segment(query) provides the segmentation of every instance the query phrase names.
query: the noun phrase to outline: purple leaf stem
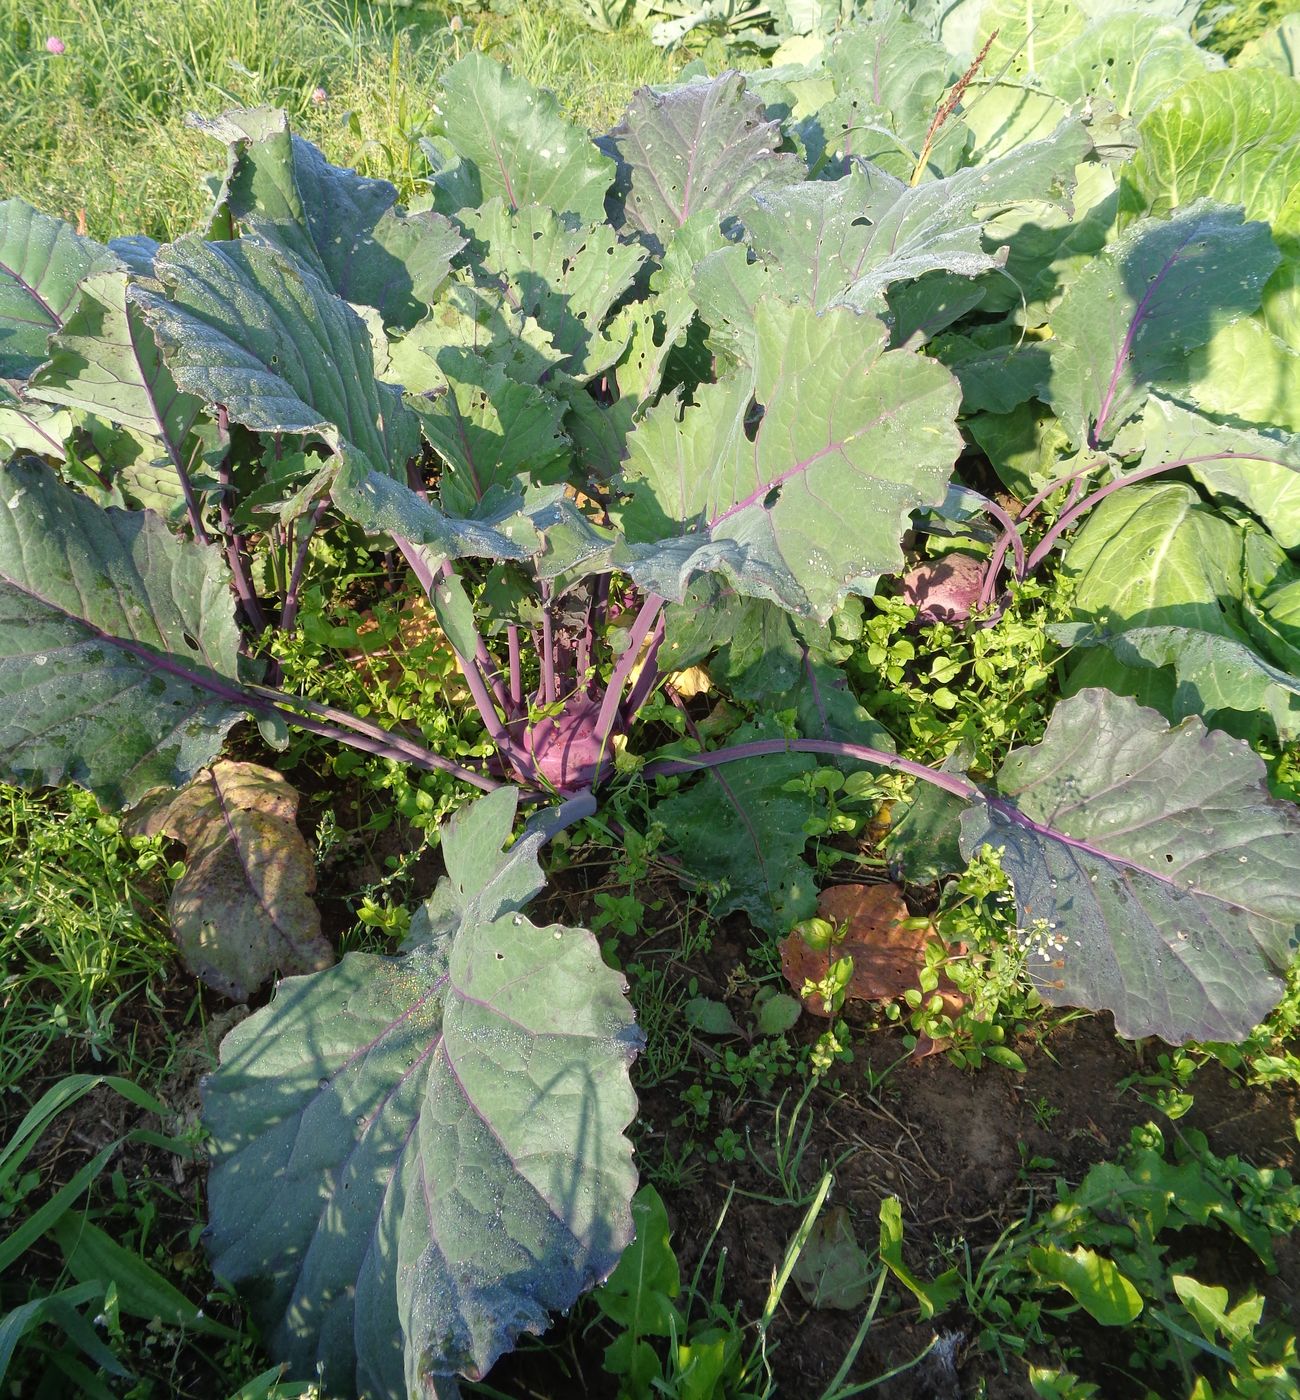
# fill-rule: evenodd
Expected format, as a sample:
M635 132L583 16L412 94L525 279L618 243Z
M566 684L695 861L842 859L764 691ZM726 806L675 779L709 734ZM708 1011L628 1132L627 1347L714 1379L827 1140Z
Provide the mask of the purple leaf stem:
M1127 486L1163 473L1203 462L1223 460L1245 460L1271 462L1275 465L1284 465L1259 454L1220 452L1189 457L1147 467L1127 474L1106 484L1063 512L1029 556L1027 568L1031 573L1040 565L1065 530L1107 496Z
M413 742L376 728L379 738L360 731L355 717L347 716L348 726L333 724L275 705L262 704L264 713L274 714L299 728L322 737L332 739L355 749L426 769L445 772L483 791L491 791L500 786L495 780L453 762ZM300 697L285 697L291 704L300 705L304 703Z
M476 659L463 656L448 638L452 649L488 735L504 755L513 759L516 749L497 712L488 684L480 670ZM393 539L432 604L436 585L432 569L412 541L403 536L394 534Z
M235 590L249 624L258 635L266 631L267 623L249 576L244 538L235 530L231 507L234 491L230 458L228 413L224 405L217 405L218 431L227 448L219 467L220 496L219 509L221 527Z
M1019 540L1018 531L1004 528L1004 532L993 551L986 568L977 606L981 609L990 606L997 591L997 584L1007 552L1012 546L1012 538ZM1053 494L1065 484L1071 485L1072 497L1067 502L1066 510L1077 498L1072 494L1083 478L1101 464L1095 460L1061 478L1055 479L1039 490L1017 513L1016 520L1023 523ZM1028 561L1018 562L1018 577L1023 579L1028 571Z
M551 610L551 592L547 584L541 583L542 625L541 680L541 697L542 703L549 706L556 702L556 682L553 621Z
M523 710L523 695L519 627L511 623L507 629L509 677L509 692L512 708L516 710Z
M1199 233L1195 227L1170 255L1158 273L1152 280L1134 312L1124 339L1118 352L1106 392L1101 403L1097 419L1088 434L1089 446L1096 450L1100 447L1101 437L1114 402L1121 374L1131 352L1138 332L1145 318L1152 299L1176 263L1181 252Z
M311 538L329 507L330 501L327 497L320 500L310 514L303 517L298 526L299 534L295 559L291 571L279 625L282 630L287 632L293 629L299 607L300 592L305 570Z
M195 491L187 469L177 450L168 442L167 447L177 474L184 498L187 515L195 539L201 543L210 543L210 538L202 522L200 509Z
M644 769L643 776L647 778L672 776L704 770L730 762L782 753L812 753L857 760L888 768L930 783L964 800L973 801L981 797L980 788L970 780L938 770L889 752L854 743L830 740L776 739L753 741L683 759L670 759L653 762Z
M629 721L638 713L661 679L661 674L657 665L657 658L665 633L665 621L662 613L655 623L655 628L646 651L644 662L638 675L629 692L624 712Z
M1015 521L998 503L990 498L983 498L983 508L1003 527L1004 533L1002 539L1009 543L1014 555L1015 576L1019 579L1024 577L1026 561L1024 546Z
M631 673L635 668L643 645L651 630L658 622L665 600L652 592L645 598L631 628L627 647L618 660L611 674L596 722L596 730L599 746L603 751L619 710L623 690Z

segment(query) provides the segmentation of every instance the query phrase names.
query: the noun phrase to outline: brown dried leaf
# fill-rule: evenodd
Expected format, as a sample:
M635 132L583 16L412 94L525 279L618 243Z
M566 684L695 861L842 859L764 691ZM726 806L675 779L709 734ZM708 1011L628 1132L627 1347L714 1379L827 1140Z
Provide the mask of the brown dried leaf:
M818 981L825 977L832 962L844 957L853 958L853 973L845 993L845 1000L890 1001L919 986L919 973L925 964L926 946L939 940L932 925L915 926L898 885L884 884L834 886L822 892L818 905L818 916L844 930L844 938L827 949L812 949L796 931L781 942L782 970L789 985L798 994L807 980ZM951 1015L957 1013L965 1001L950 980L941 976L939 990ZM813 1014L827 1015L821 1002L814 998L804 1004Z
M310 896L316 885L313 858L295 823L299 795L277 772L255 765L221 760L181 790L152 793L136 811L131 830L144 835L164 834L186 844L186 871L173 889L168 914L184 962L203 982L234 1000L242 1000L277 973L290 974L319 970L334 963L333 951L321 933L319 911Z

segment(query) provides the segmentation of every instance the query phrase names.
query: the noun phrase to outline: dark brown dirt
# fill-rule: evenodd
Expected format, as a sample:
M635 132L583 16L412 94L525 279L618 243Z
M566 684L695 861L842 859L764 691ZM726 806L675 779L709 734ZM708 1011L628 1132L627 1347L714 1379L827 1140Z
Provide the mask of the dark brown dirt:
M1173 1125L1120 1082L1147 1069L1141 1049L1117 1039L1105 1017L1076 1018L1016 1047L1029 1067L1024 1075L996 1067L966 1074L940 1055L907 1060L897 1032L870 1027L871 1010L853 1006L853 1064L839 1067L814 1093L807 1113L813 1126L798 1181L807 1199L827 1166L835 1171L831 1202L847 1207L862 1245L873 1246L881 1200L892 1194L902 1201L907 1264L922 1278L932 1278L965 1248L976 1265L1006 1227L1055 1201L1058 1178L1074 1186L1092 1166L1121 1152L1134 1125L1156 1120L1170 1139L1185 1126L1204 1130L1215 1152L1295 1171L1300 1096L1294 1090L1254 1091L1213 1065L1197 1073L1192 1113ZM716 1081L708 1125L678 1124L688 1083L706 1079L705 1054L719 1042L703 1040L687 1071L657 1086L644 1084L636 1138L643 1162L657 1163L689 1134L706 1141L727 1125L748 1142L745 1161L702 1166L690 1188L664 1193L684 1281L701 1265L704 1293L722 1268L722 1300L746 1323L758 1317L804 1206L769 1204L775 1117L784 1086L788 1111L804 1082L791 1077L766 1096L728 1088ZM862 1384L916 1357L940 1334L950 1366L933 1357L870 1392L884 1400L1020 1400L1031 1395L1021 1360L1007 1365L975 1343L976 1322L960 1303L932 1321L923 1321L912 1296L892 1282L848 1380ZM548 1334L500 1363L489 1378L494 1393L517 1400L613 1400L616 1390L599 1363L612 1334L588 1304ZM768 1353L780 1398L818 1400L838 1369L860 1323L861 1311L810 1310L790 1285L769 1332ZM1178 1249L1204 1281L1261 1289L1272 1317L1300 1319L1300 1240L1279 1242L1277 1274L1268 1277L1245 1248L1234 1248L1222 1232L1185 1232ZM1076 1315L1054 1329L1060 1344L1079 1349L1073 1366L1111 1400L1164 1392L1165 1376L1133 1377L1125 1335ZM34 1159L53 1190L97 1148L140 1120L114 1096L98 1092L85 1101ZM155 1229L179 1243L192 1225L202 1169L148 1149L128 1149L117 1165L131 1181L140 1172L173 1177L176 1212ZM345 891L356 890L359 874L379 873L384 845L410 850L408 832L345 851L325 873L320 899L334 929L347 922ZM738 963L754 955L747 930L729 923L697 965L661 964L671 977L697 977L702 993L721 997ZM585 922L596 879L595 866L567 873L534 917ZM165 1096L182 1119L196 1109L193 1090L208 1055L192 1031L194 1054ZM173 1372L179 1396L209 1395L198 1357ZM418 866L415 894L431 889L439 862L431 855ZM664 897L666 919L682 906L675 886L657 886L641 898ZM792 1035L808 1045L827 1024L806 1016ZM30 1255L31 1268L57 1271L58 1255L42 1248ZM187 1271L195 1295L208 1285L195 1250ZM194 1005L177 973L176 1021ZM732 1009L745 1024L744 991L732 997Z
M1214 1064L1194 1079L1194 1108L1175 1124L1120 1083L1153 1068L1159 1049L1121 1041L1107 1017L1064 1018L1039 1043L1027 1037L1015 1047L1029 1067L1024 1075L994 1066L969 1074L939 1055L907 1059L897 1032L869 1027L869 1012L850 1006L855 1062L834 1072L810 1101L812 1132L799 1181L810 1196L825 1166L834 1166L833 1202L847 1206L862 1245L874 1244L881 1200L892 1194L902 1201L906 1262L923 1279L935 1277L964 1245L976 1267L1007 1226L1055 1202L1057 1181L1075 1186L1091 1167L1122 1152L1134 1127L1154 1120L1170 1142L1185 1127L1202 1130L1214 1152L1296 1172L1300 1094L1292 1088L1266 1093L1245 1085ZM761 1315L775 1273L805 1208L752 1199L770 1194L775 1105L740 1093L728 1100L714 1082L713 1119L699 1138L728 1125L747 1138L752 1151L746 1161L707 1167L692 1189L664 1194L684 1281L690 1278L711 1243L702 1274L706 1289L725 1255L725 1302L749 1321ZM926 1323L910 1295L893 1283L846 1383L864 1383L916 1357L939 1335L945 1345L919 1365L870 1392L884 1400L963 1400L981 1393L991 1400L1033 1400L1023 1363L1011 1357L1006 1368L975 1344L976 1323L960 1303ZM857 1331L862 1313L808 1309L788 1286L769 1334L768 1349L779 1397L816 1400L834 1377ZM599 1366L600 1349L612 1338L595 1325L584 1343L570 1334L550 1350L530 1348L500 1364L490 1378L495 1391L531 1400L604 1399L617 1393ZM1245 1246L1235 1247L1223 1232L1185 1231L1176 1250L1201 1280L1265 1293L1269 1318L1300 1319L1300 1236L1277 1242L1278 1272L1270 1277ZM1071 1366L1109 1400L1139 1400L1170 1381L1167 1375L1134 1376L1124 1329L1105 1329L1080 1312L1052 1330L1063 1348L1078 1348ZM644 1162L657 1162L692 1128L672 1125L682 1114L683 1081L703 1076L697 1059L690 1074L642 1091L638 1145ZM702 992L718 997L746 951L743 933L729 923L700 965L676 971L697 976ZM549 915L578 921L583 895L575 891ZM810 1043L827 1023L805 1016L794 1035ZM1045 1352L1028 1358L1044 1364L1057 1359ZM787 1108L803 1087L792 1082Z

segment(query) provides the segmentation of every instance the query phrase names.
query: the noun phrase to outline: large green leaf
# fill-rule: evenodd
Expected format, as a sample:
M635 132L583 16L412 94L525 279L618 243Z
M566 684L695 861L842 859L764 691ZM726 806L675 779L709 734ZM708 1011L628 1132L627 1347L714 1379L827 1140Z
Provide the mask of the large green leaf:
M1002 850L1002 866L1012 879L1020 922L1031 935L1029 969L1045 1001L1111 1010L1122 1036L1156 1035L1168 1040L1241 1040L1279 1000L1300 933L1300 888L1294 876L1300 851L1300 809L1270 797L1264 764L1246 745L1191 718L1172 729L1154 712L1104 690L1089 690L1059 703L1038 746L1012 751L997 778L998 795L974 806L962 818L962 848L968 856L986 843Z
M1106 441L1141 408L1151 387L1159 385L1176 392L1187 376L1186 354L1207 342L1221 326L1259 307L1262 289L1280 261L1267 224L1244 221L1240 210L1224 209L1202 201L1165 220L1149 219L1135 225L1087 266L1068 289L1052 319L1053 332L1050 402L1078 445Z
M176 539L157 515L101 508L61 485L49 468L19 461L0 472L0 692L5 700L0 726L0 751L5 779L39 787L73 781L88 787L108 806L130 806L154 786L179 786L215 757L225 733L247 710L236 678L238 638L225 564L218 548Z
M328 972L283 981L274 1002L232 1031L203 1090L205 1118L214 1140L210 1245L215 1273L244 1290L270 1349L297 1377L314 1379L319 1365L330 1396L456 1396L456 1374L481 1376L523 1331L543 1331L550 1311L570 1307L582 1291L608 1276L631 1237L634 1170L624 1130L636 1107L627 1071L638 1040L621 978L603 964L595 939L585 930L535 926L517 911L543 885L534 835L503 854L518 794L504 788L461 812L445 849L449 873L405 954L392 958L353 953Z
M1142 420L1146 441L1142 467L1200 457L1207 460L1193 461L1189 470L1213 495L1238 500L1255 513L1285 550L1300 548L1300 437L1278 431L1264 431L1215 422L1159 395L1151 395Z
M775 273L783 296L822 308L842 302L861 310L882 309L881 294L889 285L940 269L970 278L1000 265L1003 260L983 239L983 225L989 218L1023 202L1065 201L1073 185L1075 168L1091 147L1081 124L1069 120L1047 139L1018 149L1014 155L915 187L871 167L858 168L840 181L807 181L784 189L759 193L745 221L750 244Z
M162 360L153 337L140 312L130 301L128 277L124 272L104 272L84 279L80 300L50 344L50 358L33 376L28 391L38 399L93 411L109 421L160 442L173 467L183 466L186 441L205 405L198 397L180 392Z
M1193 353L1187 364L1188 381L1184 396L1211 414L1284 429L1300 434L1300 350L1287 343L1256 318L1243 318L1221 328L1206 345Z
M61 328L75 301L79 282L92 273L118 267L118 261L110 251L78 235L68 223L39 213L19 199L0 200L0 380L23 381L46 357L49 335Z
M1076 579L1072 600L1076 612L1088 618L1133 626L1177 623L1228 633L1224 604L1240 593L1241 535L1237 527L1203 504L1194 490L1180 483L1154 481L1128 485L1097 506L1070 546L1063 565Z
M985 221L985 242L1009 247L1005 279L994 291L1008 291L1004 301L1018 322L1030 328L1046 324L1065 290L1114 237L1120 193L1111 165L1095 160L1076 167L1071 207L1039 201L1018 205Z
M1300 736L1300 679L1268 663L1249 645L1233 637L1194 628L1170 625L1110 631L1085 624L1054 625L1053 638L1070 647L1105 647L1123 667L1133 669L1170 667L1175 681L1159 710L1173 722L1195 714L1214 727L1244 739L1273 738L1288 742Z
M133 286L131 296L158 338L164 356L179 386L206 404L223 404L232 420L259 431L318 436L337 451L347 443L375 469L405 480L405 463L417 450L416 422L402 404L399 390L376 381L369 335L362 320L321 279L314 270L291 253L247 241L213 243L187 237L159 251L154 268L166 292Z
M900 8L892 8L843 30L830 41L823 56L823 68L834 83L835 95L810 121L800 124L800 133L818 155L859 158L906 181L913 173L929 127L950 85L960 74L948 52ZM927 164L938 162L944 171L954 168L968 139L960 115L953 115L945 125Z
M660 93L645 87L636 93L623 120L605 139L618 156L626 222L661 250L690 217L708 210L717 223L732 215L742 215L755 193L801 181L807 172L797 156L780 153L781 135L779 123L767 121L761 99L747 93L745 78L733 70L709 82L696 81Z
M1077 580L1072 599L1075 616L1112 633L1138 627L1173 626L1247 642L1240 615L1242 540L1240 529L1201 502L1194 490L1182 484L1157 481L1130 485L1102 502L1090 515L1065 556L1064 567ZM1096 649L1070 659L1067 689L1101 686L1133 696L1165 713L1173 713L1173 678L1171 672L1125 667L1111 650Z
M758 307L755 369L699 390L693 408L669 399L652 408L630 437L625 479L632 497L622 519L629 543L625 566L646 585L678 601L696 573L722 572L747 596L768 598L795 612L825 620L848 592L869 592L877 576L901 567L901 537L912 509L942 501L960 443L954 424L959 394L956 383L945 368L910 351L886 351L883 323L842 308L818 316L808 309L765 300ZM754 429L754 403L763 413Z
M186 865L169 898L169 920L187 966L205 983L235 1001L244 1001L274 975L315 971L334 962L333 950L321 933L320 913L310 895L316 884L312 855L295 822L299 795L281 775L257 765L222 760L178 792L153 793L133 814L132 829L146 835L164 834L186 845Z
M548 478L568 462L571 447L561 427L565 406L539 388L510 379L504 369L466 352L444 350L437 361L448 377L446 391L428 398L410 398L410 406L419 418L423 435L446 463L439 482L439 496L445 510L456 516L471 517L517 494L530 479Z
M554 95L510 74L498 61L473 51L449 69L442 80L441 109L446 138L463 160L470 163L480 193L474 204L499 195L511 209L535 204L574 214L587 223L603 220L605 195L615 177L614 162L597 150L586 131L564 119Z
M333 290L348 303L374 308L385 325L407 329L427 312L465 240L447 218L431 212L404 214L396 205L397 190L386 181L368 179L328 163L314 145L292 135L284 112L257 109L231 111L214 120L195 122L200 129L229 146L228 167L217 198L218 222L291 252L315 269Z
M1092 24L1069 45L1057 51L1041 68L1041 80L1046 89L1070 102L1099 97L1110 101L1123 116L1141 117L1149 108L1187 81L1224 65L1221 58L1195 45L1185 25L1135 9L1110 15Z
M1247 218L1270 222L1281 241L1300 238L1300 84L1280 72L1240 67L1206 75L1184 84L1147 114L1140 124L1141 148L1125 178L1127 208L1161 216L1204 197L1244 207Z

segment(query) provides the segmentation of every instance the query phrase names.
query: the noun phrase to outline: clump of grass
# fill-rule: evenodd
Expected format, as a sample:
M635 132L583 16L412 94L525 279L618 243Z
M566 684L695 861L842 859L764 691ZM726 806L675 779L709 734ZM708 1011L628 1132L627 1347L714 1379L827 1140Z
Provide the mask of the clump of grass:
M136 231L167 239L197 225L211 198L198 177L221 162L218 147L184 124L189 112L210 115L235 106L283 106L299 131L320 146L331 160L392 180L408 199L426 172L418 137L436 131L438 75L472 46L491 51L533 81L555 89L573 117L600 129L614 121L636 86L669 79L679 62L654 48L640 31L601 36L561 9L529 8L513 16L474 15L453 25L449 11L349 0L157 0L145 10L124 0L0 0L0 196L17 195L102 239ZM58 38L63 51L49 52L50 38Z
M133 1073L131 1042L136 1028L118 1017L126 1002L161 985L169 976L175 953L164 914L153 895L162 895L161 882L150 882L147 873L161 858L157 841L130 841L122 832L120 819L103 814L90 795L73 788L44 799L0 786L0 1047L0 1092L19 1086L56 1043L68 1047L70 1061L87 1069L110 1061Z

